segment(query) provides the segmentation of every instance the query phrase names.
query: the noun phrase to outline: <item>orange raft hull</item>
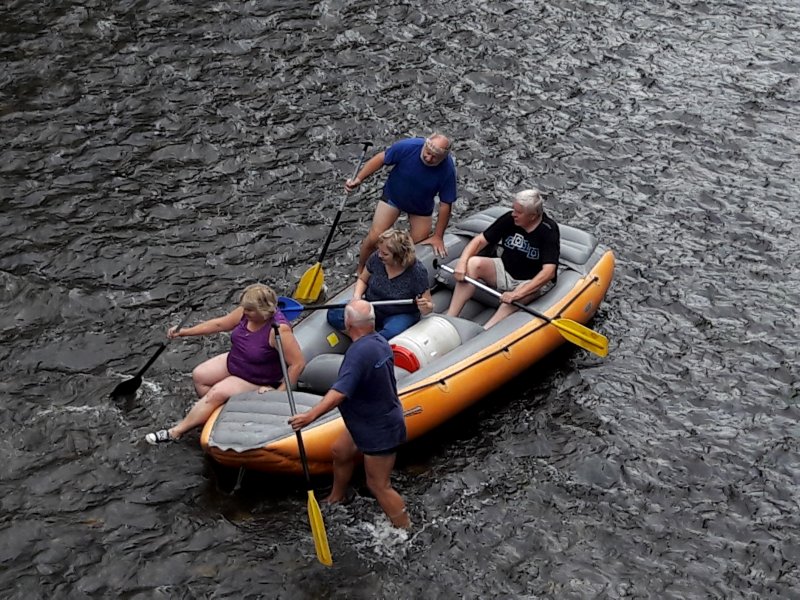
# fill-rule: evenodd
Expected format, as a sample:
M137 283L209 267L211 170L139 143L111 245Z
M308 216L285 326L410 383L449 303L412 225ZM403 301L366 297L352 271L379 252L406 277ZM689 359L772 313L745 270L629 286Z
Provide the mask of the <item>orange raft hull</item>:
M559 330L540 319L534 317L524 326L467 358L445 368L428 378L399 389L399 395L405 410L411 412L406 420L408 440L414 440L434 429L524 371L565 342ZM303 474L296 436L290 435L257 449L238 452L209 446L209 436L222 407L214 412L204 427L200 441L204 450L215 461L225 466L288 474ZM572 290L544 313L551 318L566 318L584 324L591 320L605 296L612 280L615 263L614 252L607 250L586 276L579 280ZM340 417L303 431L303 441L311 474L329 474L332 470L331 445L346 428Z

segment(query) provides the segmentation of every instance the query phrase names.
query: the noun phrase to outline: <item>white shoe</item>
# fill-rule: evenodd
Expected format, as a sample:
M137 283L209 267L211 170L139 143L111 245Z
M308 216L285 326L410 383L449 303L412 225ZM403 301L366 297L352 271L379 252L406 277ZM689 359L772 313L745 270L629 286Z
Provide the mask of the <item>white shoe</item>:
M152 445L157 445L163 443L175 441L175 439L170 435L168 430L164 429L152 433L148 433L145 437L146 442Z

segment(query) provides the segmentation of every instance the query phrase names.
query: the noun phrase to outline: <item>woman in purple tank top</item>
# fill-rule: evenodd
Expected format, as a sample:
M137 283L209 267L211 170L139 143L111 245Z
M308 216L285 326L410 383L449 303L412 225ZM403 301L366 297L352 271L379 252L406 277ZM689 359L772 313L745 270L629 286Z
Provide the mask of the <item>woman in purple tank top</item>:
M147 434L145 438L148 443L154 444L177 440L186 432L205 423L216 408L223 404L233 395L256 390L263 392L273 389L285 389L272 323L278 323L291 384L295 385L305 365L303 354L287 320L277 308L277 297L272 289L262 284L256 284L246 287L240 297L239 306L225 316L209 320L189 328L178 330L170 329L167 334L169 338L203 335L231 331L231 350L207 360L195 368L192 375L195 388L200 399L192 408L183 420L171 428Z

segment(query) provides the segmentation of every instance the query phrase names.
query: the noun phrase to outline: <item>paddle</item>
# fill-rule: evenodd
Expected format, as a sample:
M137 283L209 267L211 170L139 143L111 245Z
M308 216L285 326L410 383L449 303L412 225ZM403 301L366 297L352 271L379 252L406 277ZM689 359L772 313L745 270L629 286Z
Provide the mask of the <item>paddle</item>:
M314 495L301 432L297 430L296 435L304 473L308 486L308 500L307 507L312 535L318 560L324 565L329 566L333 565L321 511ZM273 322L276 344L290 407L292 416L296 415L296 410L291 383L289 379L288 370L279 331L279 325Z
M317 301L323 288L324 282L324 273L322 269L322 262L326 254L340 219L348 194L345 193L342 199L327 238L323 246L317 263L305 271L299 282L294 294L294 298L303 303L313 302ZM355 179L359 172L366 156L368 149L372 144L371 142L364 142L363 149L359 160L351 179Z
M347 303L318 304L319 305L304 305L291 298L280 296L278 299L278 308L287 319L292 321L299 317L300 313L304 311L327 309L344 308ZM384 300L371 302L373 306L412 304L417 300L408 298L410 299Z
M608 355L608 341L606 337L573 320L562 318L553 319L517 301L512 301L511 304L543 320L557 328L563 337L569 341L581 347L602 357ZM502 293L469 276L465 276L463 280L497 297L501 297ZM452 274L455 272L451 267L434 262L434 266Z
M167 342L162 342L155 353L135 376L122 382L116 386L110 395L111 398L116 399L121 397L132 396L142 384L142 376L166 348L170 340L165 341ZM176 332L180 330L192 313L190 310L184 317L175 329Z

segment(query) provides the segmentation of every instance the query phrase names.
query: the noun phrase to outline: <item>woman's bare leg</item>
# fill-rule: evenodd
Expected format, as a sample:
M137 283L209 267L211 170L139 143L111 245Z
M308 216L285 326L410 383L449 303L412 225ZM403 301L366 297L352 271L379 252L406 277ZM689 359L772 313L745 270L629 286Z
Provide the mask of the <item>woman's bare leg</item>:
M177 439L190 430L205 423L216 408L223 404L233 395L258 389L259 386L234 376L230 376L211 387L207 393L199 400L195 404L183 420L169 430L169 434L173 439Z
M192 374L193 381L198 397L203 397L213 385L230 376L230 374L227 369L227 359L228 353L224 353L207 360L195 367Z

